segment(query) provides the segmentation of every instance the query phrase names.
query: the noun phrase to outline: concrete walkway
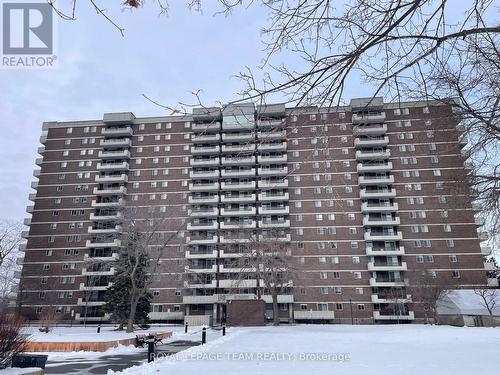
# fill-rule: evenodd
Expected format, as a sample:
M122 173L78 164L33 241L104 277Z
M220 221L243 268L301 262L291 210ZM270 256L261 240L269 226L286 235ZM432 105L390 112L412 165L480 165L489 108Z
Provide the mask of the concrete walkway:
M67 359L55 360L48 360L45 371L46 374L106 374L109 369L118 371L147 362L147 348L138 353L109 355L105 353L101 356L89 358L81 357L72 357ZM200 342L192 341L179 340L165 344L157 345L156 350L156 354L167 355L171 355L194 346L200 345Z

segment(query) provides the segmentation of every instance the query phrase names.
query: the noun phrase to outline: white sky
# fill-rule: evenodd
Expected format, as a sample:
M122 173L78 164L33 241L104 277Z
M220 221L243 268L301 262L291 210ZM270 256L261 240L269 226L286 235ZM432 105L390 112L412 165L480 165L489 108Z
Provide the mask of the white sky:
M243 83L232 76L248 67L256 68L264 55L259 30L266 25L267 11L257 6L238 8L232 16L213 15L218 8L205 8L203 14L189 11L181 0L171 0L170 16L161 16L154 0L147 1L144 8L131 11L120 8L121 0L107 0L99 2L108 6L108 15L125 29L125 38L102 17L96 14L87 1L78 2L77 21L57 20L58 26L58 68L51 70L0 70L0 107L2 135L0 139L0 218L19 220L30 216L25 213L31 181L37 180L32 176L43 121L99 119L104 112L132 111L137 117L170 114L141 97L143 93L158 101L172 106L181 101L193 103L192 91L201 90L204 104L209 105L234 100ZM346 98L367 96L372 93L366 85L351 79L345 93ZM286 57L288 63L300 68L300 61L290 61L290 57ZM205 2L215 5L215 0Z

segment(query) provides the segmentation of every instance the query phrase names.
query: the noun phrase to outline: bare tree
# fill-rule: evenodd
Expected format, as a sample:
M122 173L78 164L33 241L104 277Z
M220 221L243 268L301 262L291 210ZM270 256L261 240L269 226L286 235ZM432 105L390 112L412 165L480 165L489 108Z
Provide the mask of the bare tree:
M497 306L498 301L499 303L500 296L497 289L474 289L474 293L480 298L482 306L486 308L489 314L490 318L490 326L495 327L494 311Z
M21 234L23 226L19 223L2 220L0 223L0 267L7 258L11 255L15 253L22 241Z
M409 273L409 285L408 290L410 291L413 302L419 304L424 311L425 318L427 323L439 323L437 312L437 305L440 300L448 295L455 285L451 281L450 277L440 272L435 272L431 270L416 270Z
M21 236L23 225L19 223L2 220L0 223L0 300L3 308L7 306L13 295L12 291L19 282L15 273L21 270L17 262L18 249L23 240Z
M266 291L271 295L273 312L273 323L276 327L280 323L279 312L278 296L284 294L289 294L294 284L299 278L299 273L294 265L289 244L284 239L286 234L278 230L269 230L261 232L249 231L246 232L245 239L239 244L227 245L233 249L232 251L238 253L236 257L228 261L223 265L228 268L235 268L239 270L234 283L234 288L238 288L247 279L256 280L256 289L259 300L263 296Z
M115 270L114 283L121 279L128 288L126 331L132 332L136 321L137 309L144 299L149 299L149 291L156 275L161 271L161 256L162 252L180 232L184 226L176 227L172 234L164 235L168 229L167 219L157 218L142 219L135 207L130 207L123 210L123 218L121 222L121 233L118 237L121 243L118 261L113 263ZM109 306L110 310L115 307Z
M29 336L23 333L24 324L24 320L14 315L4 313L0 313L0 370L9 366L14 355L23 351L25 346L28 341Z

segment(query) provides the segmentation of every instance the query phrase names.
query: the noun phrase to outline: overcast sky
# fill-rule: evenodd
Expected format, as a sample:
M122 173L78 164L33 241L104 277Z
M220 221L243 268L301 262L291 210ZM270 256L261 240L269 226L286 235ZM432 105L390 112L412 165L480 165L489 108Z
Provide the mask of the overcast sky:
M169 16L159 16L159 10L154 1L148 1L144 8L131 11L120 9L120 0L107 0L106 5L110 16L126 30L124 37L84 2L78 2L77 21L65 21L58 19L58 31L57 44L58 68L51 70L0 70L0 106L2 134L0 141L0 155L2 162L0 177L0 209L2 218L19 220L29 216L25 213L31 181L35 180L32 174L43 121L99 119L104 112L131 111L137 116L170 114L141 97L143 93L165 104L174 105L180 101L193 102L192 91L201 90L204 103L211 104L235 99L243 84L232 76L247 67L257 67L263 56L260 30L266 23L266 10L255 6L248 9L238 9L232 17L214 16L216 9L205 9L203 14L194 13L179 4L184 1L172 1ZM358 83L352 80L345 97L369 95Z

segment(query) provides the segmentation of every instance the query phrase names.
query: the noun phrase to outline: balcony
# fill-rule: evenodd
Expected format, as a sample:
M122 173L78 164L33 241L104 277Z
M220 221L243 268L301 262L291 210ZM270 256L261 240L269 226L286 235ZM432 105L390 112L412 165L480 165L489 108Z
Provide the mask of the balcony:
M31 224L31 218L25 218L23 221L23 225L28 226L32 225Z
M269 191L264 191L266 192L259 193L258 196L259 201L288 201L289 199L289 194L288 192L276 193L269 193Z
M483 207L481 203L474 202L473 204L472 202L472 209L475 211L482 211Z
M265 132L259 131L257 134L258 139L262 141L270 141L284 139L286 138L286 130L282 130L280 131L269 131Z
M370 278L369 283L370 286L375 287L403 287L406 285L403 279L387 280L378 280L375 278Z
M374 319L377 320L399 321L404 320L411 321L415 319L413 311L409 311L407 315L390 315L382 314L378 311L374 311L373 314Z
M237 279L233 280L229 279L225 279L223 280L219 280L219 288L253 288L257 287L257 281L253 279L243 279L239 280Z
M195 155L206 154L217 154L220 152L220 148L217 144L212 146L191 146L191 154Z
M407 271L407 263L405 262L400 263L402 264L379 264L372 262L368 262L368 270L371 271Z
M386 185L393 184L394 182L394 177L393 175L385 176L365 176L361 175L360 177L359 175L358 181L359 185Z
M256 187L256 182L254 181L245 181L247 182L242 181L230 182L226 181L222 181L221 184L221 190L254 190Z
M195 222L189 223L187 225L187 230L190 231L210 230L217 230L218 228L218 224L217 220L214 220L210 222L193 223Z
M272 120L258 120L257 122L257 126L260 128L278 128L286 126L286 120L284 119L274 119Z
M35 163L36 165L41 166L43 162L43 158L36 158Z
M488 241L490 237L488 232L482 231L481 230L478 234L478 237L480 241Z
M258 163L265 164L265 163L270 164L276 164L287 163L287 154L284 154L280 155L259 155L258 158Z
M370 147L384 147L388 145L389 144L389 140L388 136L383 136L385 137L364 138L356 138L354 142L354 144L356 148Z
M392 162L388 162L386 163L358 163L357 166L357 172L359 173L374 172L387 172L392 170Z
M385 121L386 117L385 112L381 112L379 113L353 113L352 116L352 123L355 124L364 123L362 124L380 123Z
M102 139L99 144L103 147L109 148L113 148L130 147L132 142L130 138L114 138L110 139Z
M245 143L247 144L229 145L222 145L222 152L225 153L244 153L253 152L255 149L255 144L251 143Z
M290 226L290 221L291 220L288 219L284 220L259 220L258 224L259 228L289 228Z
M113 127L103 128L101 134L105 136L105 137L109 136L113 136L117 137L118 136L129 137L133 135L133 131L132 127L128 126L124 126L126 127Z
M360 197L363 199L377 199L392 198L396 197L396 189L386 189L368 190L364 188L363 187L360 191Z
M247 206L249 207L231 208L221 208L220 215L223 216L251 216L256 214L256 209L255 207Z
M45 151L45 147L43 145L42 147L38 147L37 149L37 153L43 156L43 155Z
M77 303L78 306L88 306L86 307L95 306L101 306L105 304L105 301L93 301L89 300L87 301L82 298L78 298ZM83 316L82 318L81 316L81 320L84 320ZM87 319L91 320L88 318L87 318ZM81 314L76 314L79 315Z
M253 132L250 132L246 133L226 133L222 134L222 140L225 142L242 142L253 141L254 139L254 134Z
M213 182L207 183L195 183L197 184L190 183L189 186L189 190L192 191L196 192L209 191L218 191L219 189L219 184L218 180Z
M209 207L211 208L193 210L191 211L189 216L194 217L209 217L218 216L219 212L218 208L216 207Z
M283 207L275 206L276 207L271 206L271 207L262 206L258 209L259 214L266 215L288 215L289 213L289 206L281 206Z
M193 123L191 124L191 128L193 132L206 132L204 133L216 132L220 130L221 126L220 127L220 122L214 122L210 123Z
M216 193L215 195L204 195L206 196L200 195L202 196L193 195L189 196L188 201L191 204L217 204L219 201L219 197Z
M121 245L121 240L117 239L114 239L114 240L107 242L95 242L92 240L87 240L86 243L86 247L91 248L99 248L116 247L120 247Z
M254 165L255 163L255 156L246 156L228 157L226 156L221 158L222 164L223 165Z
M104 160L107 159L130 159L131 155L129 150L120 150L118 151L99 151L98 156L100 158Z
M115 225L115 226L107 228L98 228L88 227L88 233L91 234L113 234L118 233L122 231L122 227L119 225Z
M494 271L495 269L495 263L491 262L483 262L484 264L484 269L487 271Z
M26 212L31 214L32 212L33 214L34 209L34 205L30 205L26 207Z
M252 220L244 221L238 220L234 220L236 221L225 221L220 223L220 229L252 229L256 228L256 221Z
M220 242L223 243L231 244L238 243L247 243L251 242L251 239L247 237L228 237L220 236ZM223 258L228 258L237 257L244 256L242 255L244 254L240 253L229 252L222 250L220 252L220 257Z
M215 259L219 256L217 250L207 251L198 251L186 250L185 255L186 259Z
M218 166L220 165L220 161L218 157L213 158L197 159L191 158L190 161L190 165L193 167L209 167Z
M255 202L256 195L254 194L246 194L242 195L234 194L228 195L228 193L224 193L226 194L221 195L221 203L247 203L247 202L251 203Z
M88 254L84 254L84 262L91 262L89 261L97 262L95 261L104 262L111 262L115 261L119 259L119 254L117 253L111 253L110 256L91 256Z
M224 265L220 265L219 268L219 272L222 273L232 273L251 272L256 272L256 268L254 267L246 266L248 267L225 267Z
M114 171L129 170L129 163L127 162L121 162L117 163L97 163L96 167L98 171Z
M186 243L190 245L203 244L213 244L217 243L218 238L217 234L212 236L190 236L186 237Z
M380 212L397 211L398 209L398 203L376 204L366 202L362 202L361 207L361 211L365 213L374 212Z
M80 285L79 290L84 291L104 291L111 287L113 283L111 282L109 282L105 285L99 285L87 286L83 283L80 283Z
M217 283L215 279L209 282L195 281L185 281L184 283L184 287L187 288L197 288L195 289L202 288L207 288L212 289L217 287Z
M193 179L210 179L219 178L220 173L218 169L216 170L210 170L194 171L190 171L190 178Z
M356 159L359 160L382 160L390 158L391 154L390 149L385 149L387 150L379 151L359 151L361 150L356 151Z
M38 181L35 181L31 182L31 188L36 190L38 187L38 183L39 185Z
M253 115L252 118L247 118L246 120L233 122L224 122L223 120L222 126L222 130L227 131L225 130L236 131L252 131L255 127L255 123L253 120ZM244 116L246 115L241 115Z
M33 176L37 178L39 178L41 173L41 170L33 170Z
M36 193L30 193L29 196L29 200L33 202L36 200Z
M90 220L93 221L112 221L119 220L123 219L123 215L121 212L117 212L113 214L108 214L102 215L94 213L91 213L90 216Z
M359 136L359 135L374 136L378 136L386 134L387 130L387 127L384 123L383 125L363 126L356 126L354 129L354 133Z
M258 237L259 241L264 241L262 242L270 241L289 242L291 241L291 236L290 234L286 234L282 236L278 237L272 236L268 236L260 234Z
M29 235L29 231L27 230L23 230L25 231L21 231L21 238L26 239Z
M407 295L395 298L391 297L389 298L381 297L377 294L372 294L371 299L372 303L384 304L393 303L408 303L412 302L412 296L409 294L405 294Z
M185 266L185 272L190 273L217 273L218 269L217 264L216 266L215 264L210 266L206 265L199 266L191 265Z
M205 134L201 133L203 134L192 134L191 138L191 142L195 144L200 143L215 143L220 141L220 135L218 134Z
M183 296L183 303L186 304L210 304L217 303L218 301L218 296L216 295L208 295L206 296Z
M334 311L318 311L308 310L310 311L295 310L293 313L295 321L296 320L331 320L335 319L335 316Z
M232 177L236 178L247 177L252 177L256 175L256 173L255 168L244 168L246 169L240 168L242 169L224 169L220 172L222 177L227 177L231 178Z
M491 247L487 246L481 246L481 254L485 256L487 256L491 255L492 251Z
M485 224L485 218L483 217L477 216L479 217L475 217L475 225L479 227L484 226Z
M364 237L365 241L398 241L402 240L402 232L398 231L398 232L391 233L389 232L385 233L373 232L366 232L364 233Z
M115 201L100 201L98 204L96 200L92 200L91 205L92 207L97 208L106 208L117 207L121 207L125 205L125 200L120 198L121 199L119 199Z
M274 143L268 142L263 142L258 145L258 150L261 151L279 151L283 152L287 150L287 143L285 142Z
M288 174L288 167L284 166L286 167L272 168L265 168L259 167L258 170L258 175L261 176L279 176Z
M499 285L498 279L496 278L488 278L487 281L487 285L490 287L498 287Z
M105 176L100 175L96 175L95 178L95 182L100 183L113 183L128 182L128 175L124 173L120 174L114 175L103 175Z
M268 181L270 180L259 180L258 183L258 187L264 189L273 189L288 188L288 180Z
M363 225L366 226L383 226L396 225L400 225L400 219L399 217L391 218L387 218L383 217L377 218L363 217Z
M120 187L105 187L99 188L101 187L95 187L93 190L93 194L96 195L102 195L100 196L107 195L125 195L127 192L127 188L123 186L118 186Z
M101 270L92 271L88 271L87 268L82 268L82 275L85 276L113 276L115 273L115 268L111 267L110 269L106 270L105 269Z

